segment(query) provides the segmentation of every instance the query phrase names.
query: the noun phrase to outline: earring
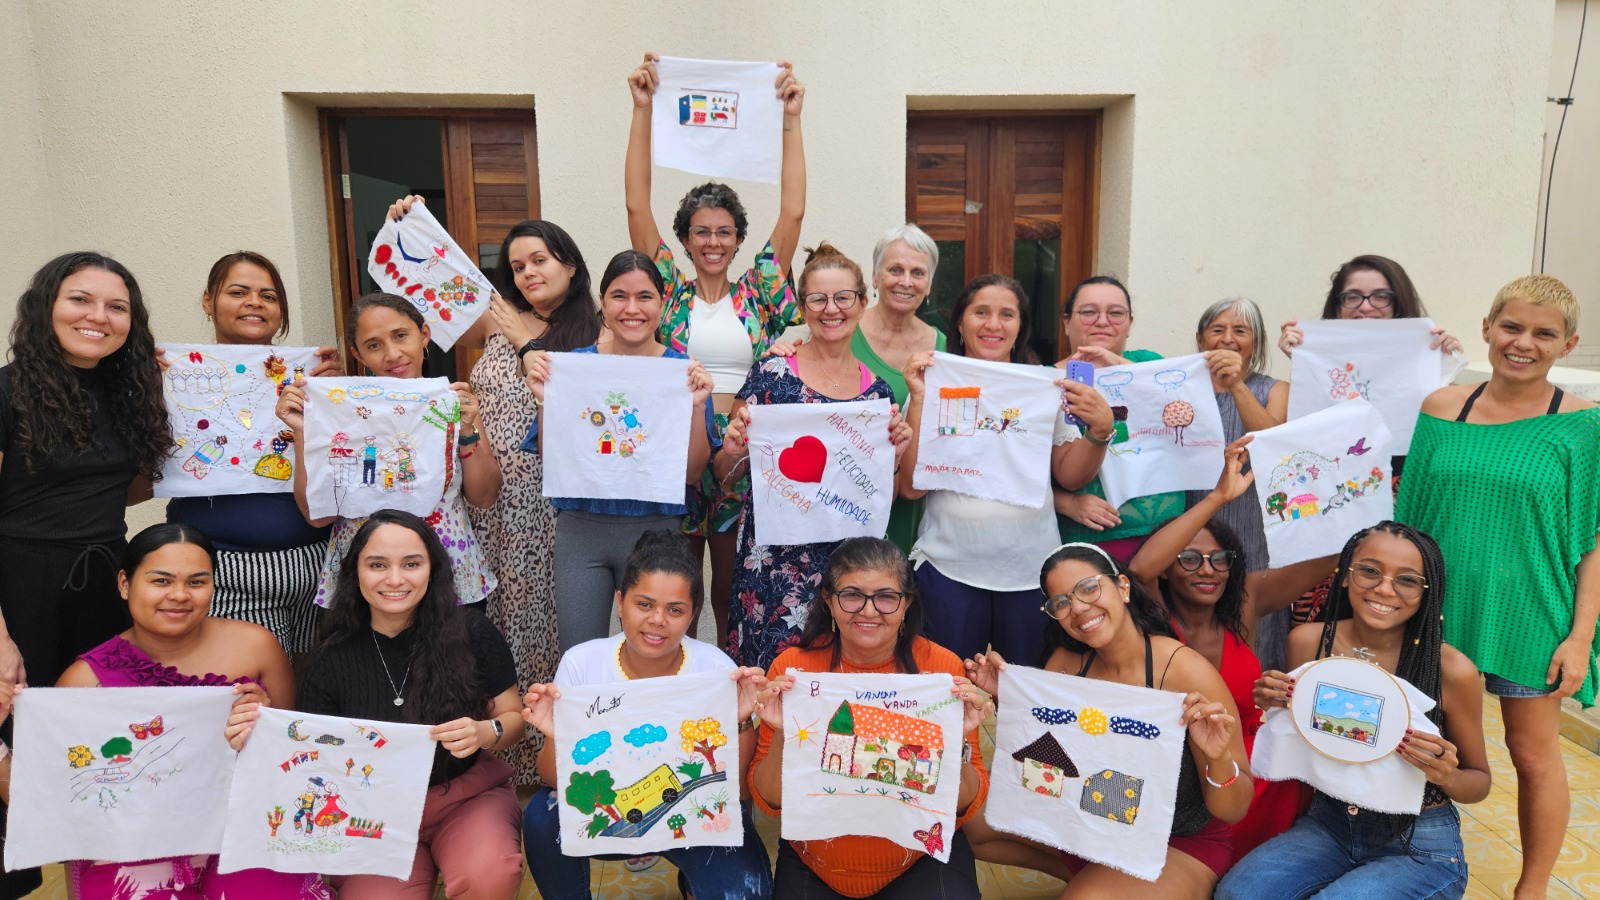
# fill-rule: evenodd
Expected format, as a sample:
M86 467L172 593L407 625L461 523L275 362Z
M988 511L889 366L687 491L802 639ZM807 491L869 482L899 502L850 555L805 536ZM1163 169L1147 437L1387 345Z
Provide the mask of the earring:
M837 624L837 620L830 617L830 623L831 629L834 633L838 632Z

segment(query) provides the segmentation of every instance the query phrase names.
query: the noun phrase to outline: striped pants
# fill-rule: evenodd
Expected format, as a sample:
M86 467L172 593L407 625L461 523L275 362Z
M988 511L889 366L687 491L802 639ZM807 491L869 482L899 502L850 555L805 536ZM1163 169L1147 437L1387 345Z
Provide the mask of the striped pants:
M313 601L322 565L328 550L328 544L320 542L286 550L253 552L219 551L211 615L253 622L270 630L288 653L303 653L311 648L315 630L317 609Z

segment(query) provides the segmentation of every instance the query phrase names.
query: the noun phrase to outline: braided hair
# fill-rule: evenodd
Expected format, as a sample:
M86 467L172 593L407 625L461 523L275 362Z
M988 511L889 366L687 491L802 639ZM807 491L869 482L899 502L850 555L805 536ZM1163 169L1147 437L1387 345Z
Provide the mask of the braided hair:
M1318 659L1331 655L1338 621L1353 614L1348 577L1355 552L1368 537L1377 533L1391 534L1406 540L1416 547L1423 561L1422 575L1426 583L1416 611L1403 627L1403 638L1395 674L1436 702L1425 717L1443 733L1446 715L1442 707L1442 608L1446 585L1446 574L1442 551L1430 535L1408 525L1386 520L1352 535L1341 553L1327 602L1321 613L1323 628L1316 655ZM1392 835L1401 839L1409 852L1416 816L1391 815ZM1430 783L1425 791L1424 805L1447 799L1441 790Z

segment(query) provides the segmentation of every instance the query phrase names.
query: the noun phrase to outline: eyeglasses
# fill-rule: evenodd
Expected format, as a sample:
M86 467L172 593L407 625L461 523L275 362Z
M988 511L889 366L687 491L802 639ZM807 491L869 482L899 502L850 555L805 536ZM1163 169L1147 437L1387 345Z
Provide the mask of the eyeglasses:
M841 290L831 295L819 292L804 295L803 300L807 308L812 311L823 311L831 300L840 311L851 309L863 296L860 291L852 290Z
M1398 296L1391 290L1377 290L1367 295L1355 290L1347 290L1338 295L1341 306L1346 309L1356 309L1364 302L1369 302L1372 307L1382 309L1390 307L1395 301Z
M1099 598L1102 588L1102 578L1110 576L1099 574L1084 579L1072 588L1069 593L1047 597L1040 609L1056 620L1064 619L1071 613L1073 599L1090 606Z
M843 612L854 614L863 611L869 598L877 613L881 615L890 615L897 611L909 594L904 592L885 590L878 591L869 595L853 588L833 592L833 596Z
M705 240L714 237L723 241L728 241L735 238L737 232L733 229L727 228L712 229L704 227L694 227L688 231L690 236L700 240Z
M1213 570L1217 572L1225 572L1230 569L1233 555L1232 551L1226 550L1218 550L1207 555L1195 550L1184 550L1177 555L1176 561L1180 568L1189 572L1199 572L1204 562L1209 562Z
M1395 594L1400 598L1408 600L1416 599L1429 585L1420 575L1406 573L1394 576L1386 576L1376 567L1362 563L1351 564L1349 572L1351 582L1364 589L1376 588L1384 580L1390 581Z
M1104 316L1109 322L1115 325L1119 325L1127 321L1130 315L1129 309L1122 307L1115 307L1104 310L1094 307L1081 307L1071 311L1063 318L1070 318L1074 316L1085 322L1092 322Z

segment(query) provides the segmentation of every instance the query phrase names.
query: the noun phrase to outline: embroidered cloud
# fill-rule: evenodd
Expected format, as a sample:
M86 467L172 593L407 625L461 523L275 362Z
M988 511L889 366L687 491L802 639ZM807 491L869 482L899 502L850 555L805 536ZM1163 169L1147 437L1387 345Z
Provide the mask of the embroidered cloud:
M1041 706L1032 708L1031 714L1039 721L1045 724L1073 724L1077 719L1077 711Z
M602 730L579 740L575 744L571 754L575 764L584 765L591 763L609 749L611 745L611 737L608 731Z
M663 726L648 724L643 724L628 732L624 739L629 744L635 747L640 748L666 740L668 733Z

